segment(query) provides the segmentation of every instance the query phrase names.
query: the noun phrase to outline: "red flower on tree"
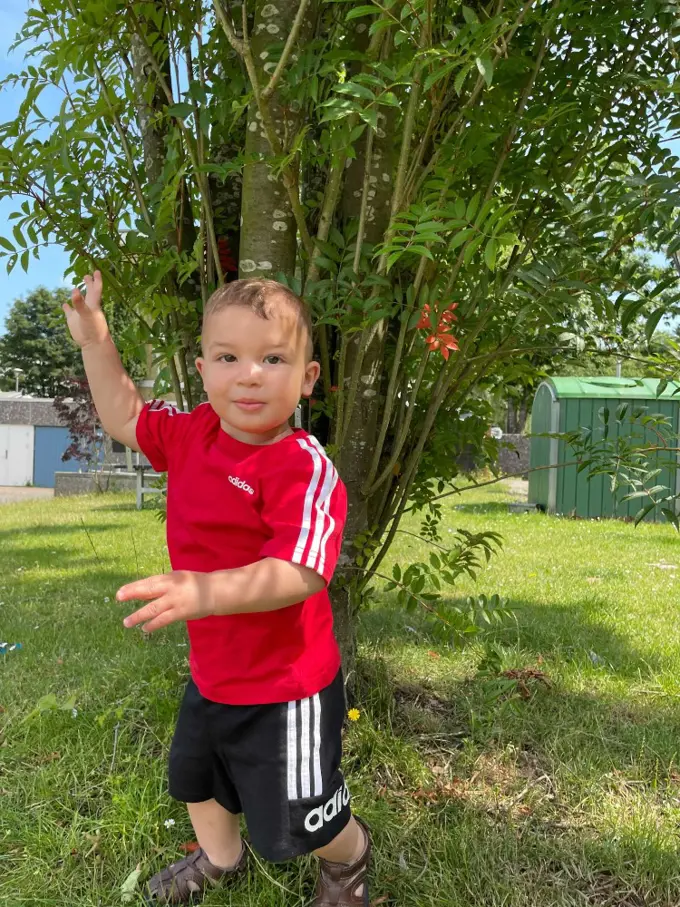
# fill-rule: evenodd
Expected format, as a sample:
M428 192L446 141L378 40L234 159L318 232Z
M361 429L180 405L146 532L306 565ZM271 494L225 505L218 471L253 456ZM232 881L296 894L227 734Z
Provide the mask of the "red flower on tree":
M422 311L420 319L416 326L417 329L426 329L431 330L430 313L430 306L427 304L425 304Z
M426 338L425 342L430 351L440 351L444 359L448 360L451 351L459 350L458 342L451 332L453 324L458 319L454 312L457 307L457 303L452 303L440 314L436 330L432 327L430 305L424 304L420 319L416 326L417 329L422 329L432 332Z

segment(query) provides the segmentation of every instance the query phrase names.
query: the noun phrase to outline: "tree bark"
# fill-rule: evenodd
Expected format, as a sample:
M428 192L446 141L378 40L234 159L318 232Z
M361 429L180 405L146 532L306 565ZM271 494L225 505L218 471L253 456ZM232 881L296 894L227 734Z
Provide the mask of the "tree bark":
M342 551L336 574L336 581L331 588L335 632L341 649L347 685L351 690L356 658L356 617L359 605L356 594L355 539L369 528L368 502L362 490L370 465L372 452L377 436L378 419L382 405L381 393L385 331L381 329L374 332L362 359L359 355L361 335L356 333L348 345L344 382L346 393L358 368L360 372L357 392L352 409L345 417L349 420L345 437L336 457L336 466L347 488L348 512ZM380 113L369 161L366 155L366 141L361 141L356 157L347 168L340 204L340 211L345 222L359 217L367 167L369 188L364 240L372 244L382 239L388 227L397 148L395 140L397 112L390 108L386 113ZM354 45L364 52L369 41L365 19L358 19L355 26Z
M261 276L275 278L279 272L291 278L295 271L297 242L295 221L287 190L281 177L276 176L267 162L273 155L257 99L253 98L248 108L245 149L247 159L257 154L265 159L261 162L247 163L244 172L242 190L240 246L238 255L239 277ZM272 53L272 47L286 41L299 6L298 0L281 0L275 5L264 0L257 0L250 46L261 90L266 86L275 68L275 58ZM279 92L275 91L267 101L276 138L284 150L288 149L302 124L301 111L284 104ZM313 27L312 13L307 11L298 40L300 45L311 36Z
M517 400L510 398L508 402L506 429L507 433L512 434L521 434L524 430L528 418L529 398L524 398Z

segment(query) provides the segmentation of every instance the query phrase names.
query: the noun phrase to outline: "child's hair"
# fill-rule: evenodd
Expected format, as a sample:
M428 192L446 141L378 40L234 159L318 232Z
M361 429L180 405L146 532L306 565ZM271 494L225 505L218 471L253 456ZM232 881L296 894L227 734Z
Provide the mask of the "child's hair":
M313 357L312 324L311 313L306 303L288 287L274 280L263 278L247 278L233 281L217 289L208 300L203 311L203 333L209 316L229 306L240 306L248 308L259 317L267 320L270 316L269 303L275 295L282 299L295 310L300 325L307 332L306 353L308 361Z

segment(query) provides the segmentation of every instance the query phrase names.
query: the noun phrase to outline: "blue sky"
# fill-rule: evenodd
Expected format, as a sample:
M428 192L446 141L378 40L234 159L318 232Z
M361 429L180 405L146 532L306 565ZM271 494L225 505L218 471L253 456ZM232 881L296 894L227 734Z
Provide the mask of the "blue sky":
M26 274L18 264L9 276L6 271L6 260L0 258L0 334L4 327L5 316L14 300L41 285L52 288L66 283L63 276L68 263L68 256L61 247L51 246L42 250L39 261L32 259ZM8 50L23 21L27 0L2 0L2 29L0 33L0 79L4 79L8 74L21 70L23 50L19 49L10 54ZM23 93L20 87L16 90L3 89L0 93L0 121L7 121L16 115ZM19 206L20 201L0 200L0 234L7 235L12 233L7 224L8 215Z

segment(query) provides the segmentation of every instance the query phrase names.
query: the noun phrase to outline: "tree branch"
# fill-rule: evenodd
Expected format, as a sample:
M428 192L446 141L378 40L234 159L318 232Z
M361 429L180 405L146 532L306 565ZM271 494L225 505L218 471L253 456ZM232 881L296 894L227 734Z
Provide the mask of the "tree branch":
M262 92L262 98L267 101L272 95L287 63L298 37L305 13L309 4L309 0L300 0L300 4L297 13L280 59L268 83Z
M125 131L122 126L120 119L113 106L108 93L108 88L102 71L99 65L96 55L93 55L92 60L99 85L110 112L130 170L130 177L133 183L143 218L148 226L152 225L151 219L140 183L138 179L132 154ZM78 13L72 0L67 1L74 18L78 19Z
M197 151L193 145L193 138L182 116L174 115L184 138L194 171L204 210L206 225L218 278L220 284L224 284L224 277L219 258L219 252L210 202L209 192L205 175L200 172ZM147 42L141 23L133 9L128 6L128 12L132 18L136 33L144 47L157 79L170 105L174 103L172 91L165 78L160 66Z
M222 4L222 0L213 0L213 4L216 12L217 17L221 24L227 38L232 47L240 56L244 56L244 46L242 41L237 37L231 21L227 13L224 9Z

